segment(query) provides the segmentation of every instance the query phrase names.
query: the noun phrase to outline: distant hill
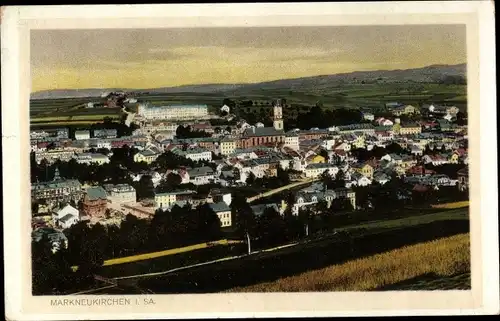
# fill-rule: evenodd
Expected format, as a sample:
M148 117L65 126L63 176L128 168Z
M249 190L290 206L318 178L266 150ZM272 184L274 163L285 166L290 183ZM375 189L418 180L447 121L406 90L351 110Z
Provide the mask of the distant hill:
M309 88L324 88L345 83L359 82L363 81L368 82L378 82L391 83L411 81L423 83L436 82L445 82L448 78L455 77L466 79L466 64L460 64L458 65L435 65L412 69L396 70L360 71L339 74L314 76L291 79L287 79L248 84L216 84L186 85L182 86L146 89L127 89L123 88L87 89L75 89L51 90L36 92L31 94L31 99L79 98L80 97L97 97L106 92L117 91L138 92L161 93L223 93L230 92L234 94L243 94L258 90L267 90L278 89L291 90L299 88L303 91Z
M130 91L130 89L116 88L110 88L102 89L93 88L89 89L67 89L47 90L36 92L31 94L30 99L46 99L69 98L75 98L96 97L100 97L104 93L114 92L119 91Z

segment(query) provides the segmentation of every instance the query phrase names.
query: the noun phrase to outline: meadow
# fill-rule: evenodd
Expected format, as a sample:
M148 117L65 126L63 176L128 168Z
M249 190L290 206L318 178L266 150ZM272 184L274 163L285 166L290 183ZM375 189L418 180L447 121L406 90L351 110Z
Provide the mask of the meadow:
M404 247L364 258L349 261L339 265L335 265L289 277L284 278L271 282L267 282L245 287L237 287L227 292L296 292L319 291L366 291L378 289L404 281L427 275L434 275L434 283L439 277L450 278L457 278L463 283L463 275L470 272L470 236L466 233L414 245Z
M292 89L288 88L276 88L270 89L262 88L249 91L234 91L207 93L146 93L138 96L139 101L147 101L154 105L171 104L207 104L210 110L214 111L221 106L225 97L234 100L273 100L277 98L282 98L295 108L306 107L302 112L307 112L308 107L320 104L326 109L335 108L382 108L388 102L396 101L419 106L426 103L453 104L462 109L466 109L467 95L466 85L424 84L401 83L389 84L375 83L371 84L351 83L323 87L319 84L313 87ZM54 121L68 122L82 120L81 118L54 119L54 117L84 117L89 121L101 119L105 117L118 117L120 110L110 110L102 108L85 108L86 102L103 102L103 98L98 97L72 98L30 100L30 114L32 122L43 123ZM250 108L256 111L260 110L259 106Z
M203 293L227 291L236 288L246 287L268 282L275 282L281 279L361 259L421 243L469 232L468 208L449 210L437 210L433 213L423 213L419 215L409 215L404 218L382 219L348 224L336 230L346 232L333 235L318 234L308 242L300 242L298 245L269 252L262 252L236 259L155 276L134 277L129 280L146 291L152 291L156 293ZM229 247L219 246L206 249L201 249L138 261L102 267L99 274L108 277L119 277L162 272L193 264L244 254L246 249L246 244L235 244ZM120 291L127 293L132 290L128 288ZM426 261L435 264L432 260Z

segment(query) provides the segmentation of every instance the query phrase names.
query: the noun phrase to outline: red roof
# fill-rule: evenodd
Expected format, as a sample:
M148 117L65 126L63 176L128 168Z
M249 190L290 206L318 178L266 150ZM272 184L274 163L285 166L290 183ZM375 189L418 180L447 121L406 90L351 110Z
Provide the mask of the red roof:
M344 150L338 149L339 150L335 150L334 153L341 156L345 156L347 154Z
M37 144L37 147L40 148L46 147L50 144L47 142L41 142Z

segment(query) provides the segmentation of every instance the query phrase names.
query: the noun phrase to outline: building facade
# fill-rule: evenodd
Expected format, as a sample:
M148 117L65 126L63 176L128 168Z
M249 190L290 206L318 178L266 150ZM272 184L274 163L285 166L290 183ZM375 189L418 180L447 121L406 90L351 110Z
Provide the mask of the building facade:
M233 153L236 149L237 147L237 143L236 139L229 138L225 138L223 139L222 139L219 146L220 146L220 154L223 155L229 155Z
M261 128L252 127L245 130L240 140L240 146L243 148L248 148L265 144L272 143L280 144L285 142L285 132L276 130L274 127L259 127Z
M72 201L77 202L81 199L83 193L81 184L78 180L70 179L64 179L60 177L59 171L56 167L55 175L52 181L43 182L39 183L33 183L31 189L31 194L32 200L36 201L53 202L68 202Z
M121 204L126 203L136 203L136 190L131 186L127 184L118 184L116 185L109 185L105 186L106 192L107 190L108 199L113 203Z
M102 187L98 186L99 187L91 187L87 188L86 193L84 196L82 206L82 211L86 216L93 217L97 217L101 218L105 216L106 211L108 202L107 199L107 193Z
M158 106L154 106L146 104L141 104L138 108L138 114L146 119L151 120L193 120L206 119L208 116L208 105L176 105Z
M77 130L79 131L75 131L75 140L83 140L90 139L90 131L86 130Z
M282 107L282 101L283 100L279 99L274 103L273 110L273 126L276 130L280 131L284 130L283 116Z

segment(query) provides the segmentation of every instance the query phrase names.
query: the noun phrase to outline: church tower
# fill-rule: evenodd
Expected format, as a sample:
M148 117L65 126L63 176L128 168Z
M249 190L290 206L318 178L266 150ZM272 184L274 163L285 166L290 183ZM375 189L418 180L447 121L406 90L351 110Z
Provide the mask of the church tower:
M60 173L59 174L59 169L60 168L56 167L54 176L53 181L57 181L61 180Z
M282 105L282 100L280 99L278 99L274 105L273 110L274 114L273 121L273 125L276 130L283 130L284 128L283 124Z

